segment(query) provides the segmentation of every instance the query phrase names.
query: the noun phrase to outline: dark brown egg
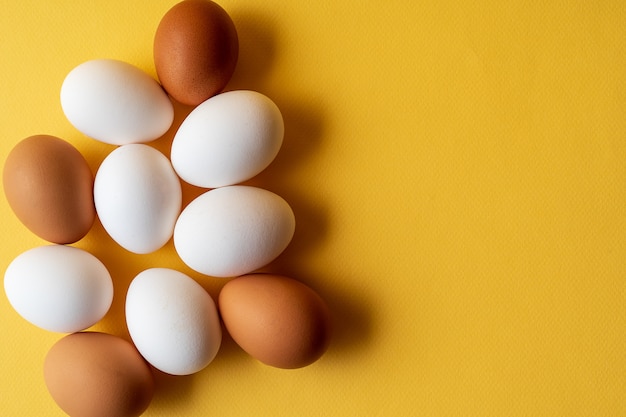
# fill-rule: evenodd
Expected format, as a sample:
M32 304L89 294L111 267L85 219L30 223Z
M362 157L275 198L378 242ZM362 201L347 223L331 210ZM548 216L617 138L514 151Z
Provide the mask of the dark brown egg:
M6 159L3 172L4 191L8 202L15 214L26 227L39 237L53 243L64 244L73 243L85 236L92 226L96 215L93 197L93 175L86 161L79 151L69 143L54 136L36 135L23 140L14 147Z
M163 16L157 29L154 40L154 60L158 77L163 87L175 100L188 105L197 105L222 91L232 76L238 57L239 44L235 25L225 10L217 4L208 0L185 0L175 5Z
M104 333L89 332L71 334L59 340L49 351L44 361L44 377L46 385L51 395L60 408L72 417L88 416L93 417L133 417L141 415L148 408L154 393L154 379L150 368L133 345L124 339Z
M317 293L303 283L283 276L264 274L251 274L232 279L222 289L219 296L219 309L226 328L233 339L241 348L253 357L268 365L280 368L298 368L311 364L321 357L328 347L331 330L331 323L329 311L326 305Z

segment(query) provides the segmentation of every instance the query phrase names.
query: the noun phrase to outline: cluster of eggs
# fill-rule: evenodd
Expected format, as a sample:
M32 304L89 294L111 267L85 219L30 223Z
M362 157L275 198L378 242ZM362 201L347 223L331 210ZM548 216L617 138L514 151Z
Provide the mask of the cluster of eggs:
M42 329L67 334L51 348L44 362L44 380L55 402L70 415L136 416L146 411L155 390L150 366L169 374L186 375L202 371L216 356L222 340L221 323L244 351L265 364L281 368L300 368L317 360L328 347L330 328L329 310L316 292L297 280L283 276L254 272L274 260L289 245L295 230L294 212L283 198L267 190L240 184L264 170L278 154L285 132L280 109L267 97L251 90L223 91L235 68L238 55L238 39L234 24L223 8L209 0L184 0L170 9L161 19L154 38L154 58L159 82L131 64L111 59L90 60L74 68L65 78L60 93L63 112L74 127L87 136L117 147L104 159L94 176L80 152L67 141L48 135L31 136L17 144L6 159L3 175L4 193L15 214L27 228L50 244L31 249L14 258L5 272L4 287L9 302L22 317ZM140 254L155 252L173 238L175 250L185 264L202 275L230 278L215 301L198 282L178 270L154 267L141 272L130 282L125 301L125 317L131 341L109 334L85 331L104 317L113 302L113 280L105 265L91 253L71 245L87 235L97 217L112 239L128 251ZM194 107L174 134L170 159L146 143L161 137L173 124L174 113L171 99ZM180 179L206 190L183 209Z

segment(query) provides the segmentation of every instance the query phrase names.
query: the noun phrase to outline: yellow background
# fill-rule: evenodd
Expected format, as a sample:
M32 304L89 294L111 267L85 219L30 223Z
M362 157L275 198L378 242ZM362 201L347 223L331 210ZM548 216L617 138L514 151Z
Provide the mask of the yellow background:
M240 34L241 57L230 88L254 89L271 97L283 111L286 125L285 143L274 164L250 183L275 191L292 204L299 225L290 248L265 270L286 274L310 284L326 299L334 315L336 331L330 350L318 363L299 370L278 370L258 364L226 337L215 362L192 377L157 376L158 389L148 416L626 416L626 4L621 0L575 1L326 1L222 0ZM73 143L88 159L93 171L112 148L82 136L64 119L59 102L60 85L71 68L91 58L115 58L131 62L153 75L152 38L156 25L175 0L41 1L5 1L0 13L0 156L3 160L18 140L36 133L54 134ZM42 376L42 361L49 347L61 336L33 327L13 311L4 295L0 299L0 416L62 416L47 393ZM112 310L94 329L128 337L123 320L124 293L132 277L144 268L164 265L189 273L215 296L225 281L198 276L176 258L171 243L151 256L132 255L117 247L97 223L87 237L76 244L100 257L114 275L116 290ZM1 198L1 273L17 254L44 243L25 230ZM173 131L153 144L167 154ZM200 191L185 186L186 203ZM178 108L177 124L189 109Z

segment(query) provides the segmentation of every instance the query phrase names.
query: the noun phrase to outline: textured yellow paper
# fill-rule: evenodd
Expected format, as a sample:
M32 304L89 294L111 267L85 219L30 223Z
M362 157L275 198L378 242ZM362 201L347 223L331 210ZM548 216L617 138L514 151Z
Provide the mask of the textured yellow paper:
M241 60L229 88L255 89L271 97L285 113L285 144L274 164L250 183L275 191L292 204L298 223L292 246L266 270L286 274L310 284L327 300L335 317L336 335L328 353L312 367L289 371L273 369L251 360L227 337L216 360L204 371L192 377L157 376L158 389L148 416L626 416L626 4L622 1L386 1L303 2L225 0L220 3L233 17L241 38ZM161 16L176 2L170 0L48 1L29 0L4 2L0 15L0 159L22 138L37 133L53 134L72 142L88 159L93 171L112 148L82 136L64 119L58 97L63 77L76 65L91 58L116 58L135 64L153 75L152 36ZM16 314L2 293L0 307L0 416L62 416L43 385L42 362L48 348L61 336L35 328ZM195 275L176 258L171 244L149 256L132 255L115 246L98 223L77 246L90 250L107 264L117 283L112 311L94 329L128 337L122 315L125 291L133 275L150 266L168 266L189 273L215 296L224 282ZM43 243L20 224L1 197L0 271L20 252ZM167 154L172 133L153 144ZM200 192L185 187L186 202ZM179 109L179 121L188 109Z

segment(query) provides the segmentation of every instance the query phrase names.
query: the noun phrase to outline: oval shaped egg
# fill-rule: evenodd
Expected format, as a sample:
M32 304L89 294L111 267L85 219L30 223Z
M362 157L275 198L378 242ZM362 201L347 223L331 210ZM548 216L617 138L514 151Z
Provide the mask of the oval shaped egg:
M44 380L50 394L60 408L70 416L113 417L135 417L141 415L148 407L154 395L154 379L150 368L132 344L121 338L109 334L93 332L70 334L56 342L49 351L44 362Z
M186 375L195 373L205 368L215 357L220 347L222 335L216 306L210 295L194 280L181 272L164 268L152 268L142 272L133 279L128 290L126 301L126 319L131 338L142 356L154 367L166 373L176 375Z
M223 90L233 74L238 57L239 44L235 25L225 10L215 2L204 0L187 0L174 5L162 18L155 33L153 50L156 70L159 79L166 91L175 99L183 104L195 106Z
M284 123L279 109L269 98L257 92L241 90L223 93L210 98L198 106L188 115L179 128L173 140L171 151L171 159L173 167L181 178L192 185L208 188L215 188L239 183L249 179L261 172L273 161L282 144L284 132Z
M3 174L4 190L8 203L18 218L28 229L41 238L53 243L65 244L77 242L88 233L95 219L95 210L93 198L93 175L86 161L79 151L69 143L57 137L46 135L37 135L22 140L11 150L5 162Z
M60 245L51 245L33 248L19 255L9 264L4 277L4 288L8 299L13 308L27 321L45 330L67 333L81 331L97 323L109 310L113 297L113 286L110 274L102 262L88 252L75 247Z
M60 98L63 112L72 125L82 133L92 138L108 144L119 145L149 142L162 136L171 126L174 116L173 105L157 81L138 68L125 62L111 59L99 59L85 62L74 68L66 77L62 85Z
M182 192L180 182L169 161L163 154L148 145L140 144L129 144L117 148L104 159L95 176L94 197L97 214L105 230L119 245L131 252L142 254L150 253L159 249L170 239L182 204Z
M249 186L234 185L211 190L199 196L184 209L176 223L174 233L174 246L184 263L196 271L206 275L217 277L232 277L252 272L274 260L288 245L292 238L295 230L295 217L288 203L281 197L267 190Z
M310 364L320 358L327 349L331 333L331 323L329 310L319 295L306 285L293 279L277 275L254 274L236 278L228 282L221 291L219 297L219 310L225 326L234 341L251 356L268 365L280 368L299 368Z

